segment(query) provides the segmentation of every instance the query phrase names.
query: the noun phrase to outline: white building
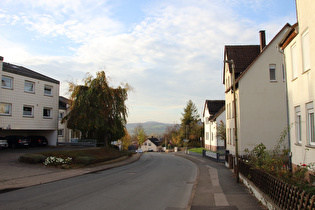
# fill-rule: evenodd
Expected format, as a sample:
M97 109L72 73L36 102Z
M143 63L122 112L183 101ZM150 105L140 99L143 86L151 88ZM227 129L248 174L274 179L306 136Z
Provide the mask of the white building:
M315 163L315 124L314 117L315 95L315 22L315 2L312 0L296 0L297 13L298 23L292 26L291 29L280 43L280 47L284 51L286 67L288 98L289 118L291 127L290 132L292 159L293 170L297 165Z
M204 107L203 115L204 121L204 132L205 148L212 151L216 151L221 149L225 149L225 144L224 140L219 138L217 134L217 130L221 123L226 124L225 107L225 101L223 100L206 100Z
M268 149L273 149L279 139L281 134L287 127L286 94L282 55L277 48L279 42L283 37L286 31L289 29L290 25L286 24L274 38L270 42L266 47L265 42L265 31L260 31L261 45L229 46L225 46L224 60L229 61L233 60L235 64L236 82L236 97L235 101L236 105L236 113L234 108L232 66L229 62L224 65L224 76L226 109L227 149L231 154L235 154L235 140L234 136L235 132L235 116L237 121L238 153L242 154L246 148L251 149L262 142Z
M42 135L46 137L49 145L56 145L58 125L58 112L59 90L59 81L33 71L24 67L3 62L3 57L0 57L0 75L2 79L1 83L0 94L0 136L13 135Z

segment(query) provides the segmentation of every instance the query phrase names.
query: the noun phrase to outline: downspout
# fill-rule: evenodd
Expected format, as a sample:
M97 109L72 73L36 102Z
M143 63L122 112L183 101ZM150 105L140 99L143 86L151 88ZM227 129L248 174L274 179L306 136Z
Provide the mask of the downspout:
M278 46L278 52L282 54L282 56L283 62L282 60L283 66L283 74L285 74L285 87L286 103L287 121L288 139L288 147L290 152L289 153L288 162L289 160L289 169L291 173L292 171L292 159L291 142L291 137L290 139L291 134L290 129L291 129L290 124L289 107L288 87L288 81L286 69L286 58L283 50Z

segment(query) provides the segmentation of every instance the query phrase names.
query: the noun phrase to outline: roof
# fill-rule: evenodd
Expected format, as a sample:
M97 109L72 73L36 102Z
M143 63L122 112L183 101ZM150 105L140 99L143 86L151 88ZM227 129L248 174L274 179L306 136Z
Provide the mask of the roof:
M225 100L206 100L205 102L205 106L203 116L205 115L205 110L207 106L207 110L210 115L210 118L217 114L224 106L225 109Z
M298 23L295 23L294 25L290 27L290 31L289 29L286 34L285 33L284 37L279 44L280 48L283 50L288 46L293 39L297 36L298 32Z
M148 140L149 140L154 144L157 146L161 145L160 144L160 140L156 138L152 137L147 139Z
M62 96L59 96L59 109L66 110L67 110L67 106L69 103L69 99L66 98Z
M224 59L231 60L233 60L235 65L235 70L234 68L235 73L235 77L238 78L238 77L252 62L260 53L260 45L226 45L225 48ZM225 69L226 65L224 65L223 78L223 84L225 84L225 79L224 81L225 75ZM232 67L233 66L229 65L229 72L232 73Z
M235 74L236 84L237 86L238 82L245 73L249 70L252 65L261 55L276 39L285 29L292 26L288 23L284 25L284 26L275 36L269 43L261 52L260 49L260 45L251 45L229 46L225 46L225 55L224 60L227 56L227 60L233 60L235 64ZM225 79L225 65L224 64L223 84L225 84L224 77ZM229 67L229 71L232 72L232 68L230 64Z
M28 77L45 81L57 84L61 84L60 83L59 81L46 76L29 69L21 66L19 66L12 64L4 62L3 63L3 71L19 75Z

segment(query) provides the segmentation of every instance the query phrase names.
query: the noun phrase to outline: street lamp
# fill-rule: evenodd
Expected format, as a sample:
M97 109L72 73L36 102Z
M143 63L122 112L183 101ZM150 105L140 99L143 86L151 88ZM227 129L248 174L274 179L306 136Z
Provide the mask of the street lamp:
M236 177L236 182L239 183L239 163L238 146L237 128L236 110L236 95L235 78L235 64L233 60L225 60L224 62L232 65L232 69L233 83L233 95L234 103L233 101L234 114L235 112L234 116L235 132L234 131L235 147L235 151L236 161L235 165Z

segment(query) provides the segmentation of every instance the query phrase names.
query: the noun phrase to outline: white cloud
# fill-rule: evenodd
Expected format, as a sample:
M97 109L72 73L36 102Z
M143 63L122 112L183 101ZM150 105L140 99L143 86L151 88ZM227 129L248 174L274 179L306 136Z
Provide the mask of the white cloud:
M27 64L61 81L61 93L64 94L67 80L82 80L86 71L93 74L97 71L105 69L106 74L111 77L114 85L118 85L122 82L127 82L134 88L134 92L130 93L128 102L130 113L130 122L142 122L153 120L171 123L180 119L182 110L188 100L192 99L199 109L201 114L205 99L224 99L224 93L222 81L223 55L224 44L259 44L258 31L262 29L272 30L275 35L282 26L281 21L258 22L242 16L230 6L240 4L234 0L218 1L160 1L146 7L146 16L129 31L124 31L123 24L113 19L108 1L89 3L89 8L85 3L77 1L28 1L33 8L44 8L44 12L23 14L24 23L30 30L47 37L66 37L71 42L79 43L77 48L70 46L76 53L72 56L49 56L31 55L22 50L19 54L14 56L14 51L18 51L19 46L9 43L10 50L0 51L6 57L14 57L15 61ZM254 5L262 6L261 1L246 1L250 8ZM22 16L17 16L15 23L19 22ZM9 20L14 23L12 15Z

